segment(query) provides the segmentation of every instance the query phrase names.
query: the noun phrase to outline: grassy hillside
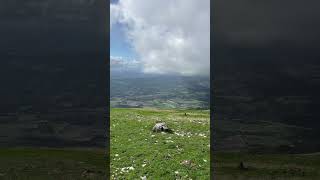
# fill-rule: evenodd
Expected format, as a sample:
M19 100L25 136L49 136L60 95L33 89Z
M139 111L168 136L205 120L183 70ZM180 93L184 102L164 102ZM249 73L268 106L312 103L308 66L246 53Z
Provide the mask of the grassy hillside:
M234 134L242 134L250 137L249 141L253 142L253 138L258 139L259 143L265 145L267 144L279 145L291 146L290 151L301 153L320 152L319 132L320 124L319 118L320 116L318 108L319 106L320 74L319 61L315 61L305 58L300 55L297 62L294 58L278 59L273 57L267 60L262 59L261 52L249 48L239 50L237 54L233 56L235 59L226 58L222 61L215 61L214 68L215 75L214 82L214 95L215 119L218 124L214 126L218 128L223 124L224 129ZM225 57L230 57L229 53L217 50L217 53ZM249 55L242 59L241 55ZM284 141L279 143L279 139ZM237 52L236 48L233 52ZM265 150L265 147L260 148Z
M224 120L216 118L214 122L215 146L216 150L221 151L244 151L254 153L300 153L313 152L311 147L313 146L312 139L308 139L312 130L312 129L299 126L285 124L285 123L261 120L251 121L246 121L239 119L228 120Z
M214 174L217 180L305 180L315 180L320 179L320 174L318 170L320 167L320 154L314 153L308 153L316 151L315 144L315 137L312 138L312 129L296 125L292 125L280 122L269 121L261 119L251 120L239 118L228 118L219 115L215 117L214 126L215 148L216 152L214 154L212 163L215 171ZM246 168L239 168L240 162L243 162Z
M294 154L290 155L280 154L265 154L231 153L227 153L217 152L213 158L214 175L217 180L315 180L320 179L320 175L319 171L320 167L320 154ZM241 161L244 163L245 167L244 169L238 168Z
M145 176L149 179L209 179L210 170L210 157L209 152L210 148L209 119L209 111L193 110L166 110L144 109L111 109L111 166L112 179L138 179ZM152 128L157 121L164 121L173 131L173 133L152 133Z
M58 179L65 180L71 180L94 179L101 180L106 179L106 154L103 149L99 150L95 149L88 150L72 149L56 149L22 148L6 149L2 148L0 151L0 179L25 180L54 180Z
M62 110L52 110L49 112L37 112L19 111L15 113L7 114L0 114L0 147L32 146L33 147L55 147L53 148L62 147L95 147L104 148L106 140L104 136L105 134L105 109L101 108L71 108L73 107Z

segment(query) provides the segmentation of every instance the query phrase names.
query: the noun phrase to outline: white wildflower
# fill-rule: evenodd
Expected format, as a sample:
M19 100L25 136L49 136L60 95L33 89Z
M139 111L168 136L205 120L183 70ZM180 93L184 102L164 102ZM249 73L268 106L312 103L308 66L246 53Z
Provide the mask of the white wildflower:
M122 172L126 173L130 171L130 170L134 170L134 167L130 166L132 167L127 167L121 168L121 173L124 173Z

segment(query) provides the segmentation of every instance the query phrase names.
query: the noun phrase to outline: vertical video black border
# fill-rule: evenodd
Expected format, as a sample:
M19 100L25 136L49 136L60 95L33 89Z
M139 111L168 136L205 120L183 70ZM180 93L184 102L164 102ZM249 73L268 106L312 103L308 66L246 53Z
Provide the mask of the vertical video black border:
M105 51L106 57L105 56L106 64L106 72L107 80L106 85L107 83L106 94L106 117L105 121L106 131L106 149L105 147L106 153L106 166L107 164L106 170L106 174L110 179L110 137L110 88L110 0L101 0L104 2L103 4L105 8L102 8L106 11L104 15L105 29L106 27L105 37L105 41L103 41L107 44L106 47Z
M210 35L209 33L210 39L210 84L210 101L209 99L210 104L209 108L210 112L210 179L214 179L214 166L213 168L214 163L213 159L214 153L213 155L214 149L214 104L214 88L213 84L214 76L214 70L213 66L214 58L213 54L214 50L214 41L213 37L214 33L214 27L213 23L214 17L214 2L216 1L210 1Z

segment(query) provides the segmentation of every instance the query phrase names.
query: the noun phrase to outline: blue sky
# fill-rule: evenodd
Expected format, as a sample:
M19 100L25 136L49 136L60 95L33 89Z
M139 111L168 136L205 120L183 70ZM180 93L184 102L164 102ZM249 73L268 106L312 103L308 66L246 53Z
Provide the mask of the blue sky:
M114 57L122 57L129 60L131 59L135 59L136 56L134 51L132 47L126 38L125 33L125 31L123 25L119 24L114 24L111 30L110 37L110 55Z
M110 3L117 3L119 1L117 0L111 0Z
M121 57L125 59L126 60L131 60L136 58L136 54L134 51L134 50L128 41L125 34L126 33L125 30L124 25L117 23L113 25L110 34L110 56L115 57ZM119 1L117 0L111 0L111 3L116 3Z

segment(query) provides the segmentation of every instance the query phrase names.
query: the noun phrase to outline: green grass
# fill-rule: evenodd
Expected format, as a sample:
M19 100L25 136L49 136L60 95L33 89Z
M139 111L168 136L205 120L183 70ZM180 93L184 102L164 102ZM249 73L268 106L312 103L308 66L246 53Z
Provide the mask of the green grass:
M106 174L106 154L103 149L99 150L95 149L88 150L74 149L64 149L32 148L10 148L4 149L3 147L0 151L0 179L11 180L58 180L64 180L101 179L106 179L107 175Z
M139 179L145 175L148 179L209 179L210 171L209 140L209 111L199 110L170 110L148 109L111 109L111 150L110 155L111 179ZM108 160L104 149L60 149L38 148L1 148L0 153L0 179L27 180L61 180L107 179L107 173ZM320 154L257 154L241 152L216 152L213 158L214 176L217 180L320 180ZM150 130L157 121L164 121L175 133L154 133ZM260 128L252 126L243 129L243 131L257 130ZM244 170L239 168L239 164L242 160L248 169ZM234 127L229 126L221 127L227 129L240 127L235 125ZM186 160L191 163L181 163ZM276 128L271 128L276 132Z
M145 175L148 179L209 179L210 171L210 157L209 152L210 148L209 119L209 111L193 110L167 110L145 109L111 109L111 153L110 157L111 161L111 179L139 179ZM152 128L157 121L164 121L175 133L153 133ZM189 163L181 163L186 160Z
M320 179L320 154L297 154L293 155L285 154L265 154L231 153L216 152L213 158L214 175L217 180L316 180ZM249 168L245 170L238 168L241 161Z

